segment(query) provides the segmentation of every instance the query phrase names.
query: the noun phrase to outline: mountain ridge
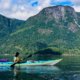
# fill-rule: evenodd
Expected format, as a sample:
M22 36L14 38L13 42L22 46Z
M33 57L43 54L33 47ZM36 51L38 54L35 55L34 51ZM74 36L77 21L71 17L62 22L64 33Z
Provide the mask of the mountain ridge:
M68 53L72 51L76 53L78 52L79 53L80 44L79 46L80 39L79 34L80 36L80 29L79 25L80 17L79 18L80 14L76 12L75 12L74 8L73 8L69 6L62 6L58 5L60 6L49 7L45 8L40 12L36 15L23 22L19 25L18 26L17 24L15 29L13 25L14 31L10 32L8 37L7 40L3 41L3 45L2 43L1 46L0 52L3 53L13 53L17 51L21 52L22 53L33 53L43 49L50 48L54 50L56 49L65 53L67 51Z

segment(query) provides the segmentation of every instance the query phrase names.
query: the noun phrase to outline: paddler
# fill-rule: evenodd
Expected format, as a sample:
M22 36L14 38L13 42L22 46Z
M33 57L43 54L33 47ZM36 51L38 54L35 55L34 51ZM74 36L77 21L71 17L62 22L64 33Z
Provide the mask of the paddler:
M18 52L17 51L14 57L14 63L20 63L21 60L19 55L21 54Z
M17 51L14 57L14 61L13 59L14 63L10 66L14 68L15 64L20 63L22 61L19 55L21 54L18 52Z

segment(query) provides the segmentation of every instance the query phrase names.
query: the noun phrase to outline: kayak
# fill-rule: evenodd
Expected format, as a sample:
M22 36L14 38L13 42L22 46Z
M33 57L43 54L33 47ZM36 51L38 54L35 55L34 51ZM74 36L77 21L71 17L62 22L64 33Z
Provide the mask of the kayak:
M62 59L57 59L55 60L49 60L43 61L45 60L33 61L27 61L23 63L18 63L14 66L16 67L20 67L33 66L43 66L50 65L54 65L60 62ZM14 62L0 62L0 67L10 67L13 63Z

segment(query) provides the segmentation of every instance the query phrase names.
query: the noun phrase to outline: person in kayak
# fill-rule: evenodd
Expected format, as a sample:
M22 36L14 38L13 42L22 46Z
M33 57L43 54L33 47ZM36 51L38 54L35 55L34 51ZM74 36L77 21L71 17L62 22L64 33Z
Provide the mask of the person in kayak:
M22 61L19 55L21 54L18 52L17 51L14 57L13 61L14 63L10 66L14 68L15 64L20 63Z
M21 60L19 56L21 54L18 52L17 51L14 57L14 63L19 63Z

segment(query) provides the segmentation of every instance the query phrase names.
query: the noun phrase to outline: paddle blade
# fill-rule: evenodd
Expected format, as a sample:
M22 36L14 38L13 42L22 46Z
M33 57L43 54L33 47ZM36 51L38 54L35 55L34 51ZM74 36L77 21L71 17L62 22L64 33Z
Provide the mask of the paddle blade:
M9 67L14 68L16 63L14 63Z

